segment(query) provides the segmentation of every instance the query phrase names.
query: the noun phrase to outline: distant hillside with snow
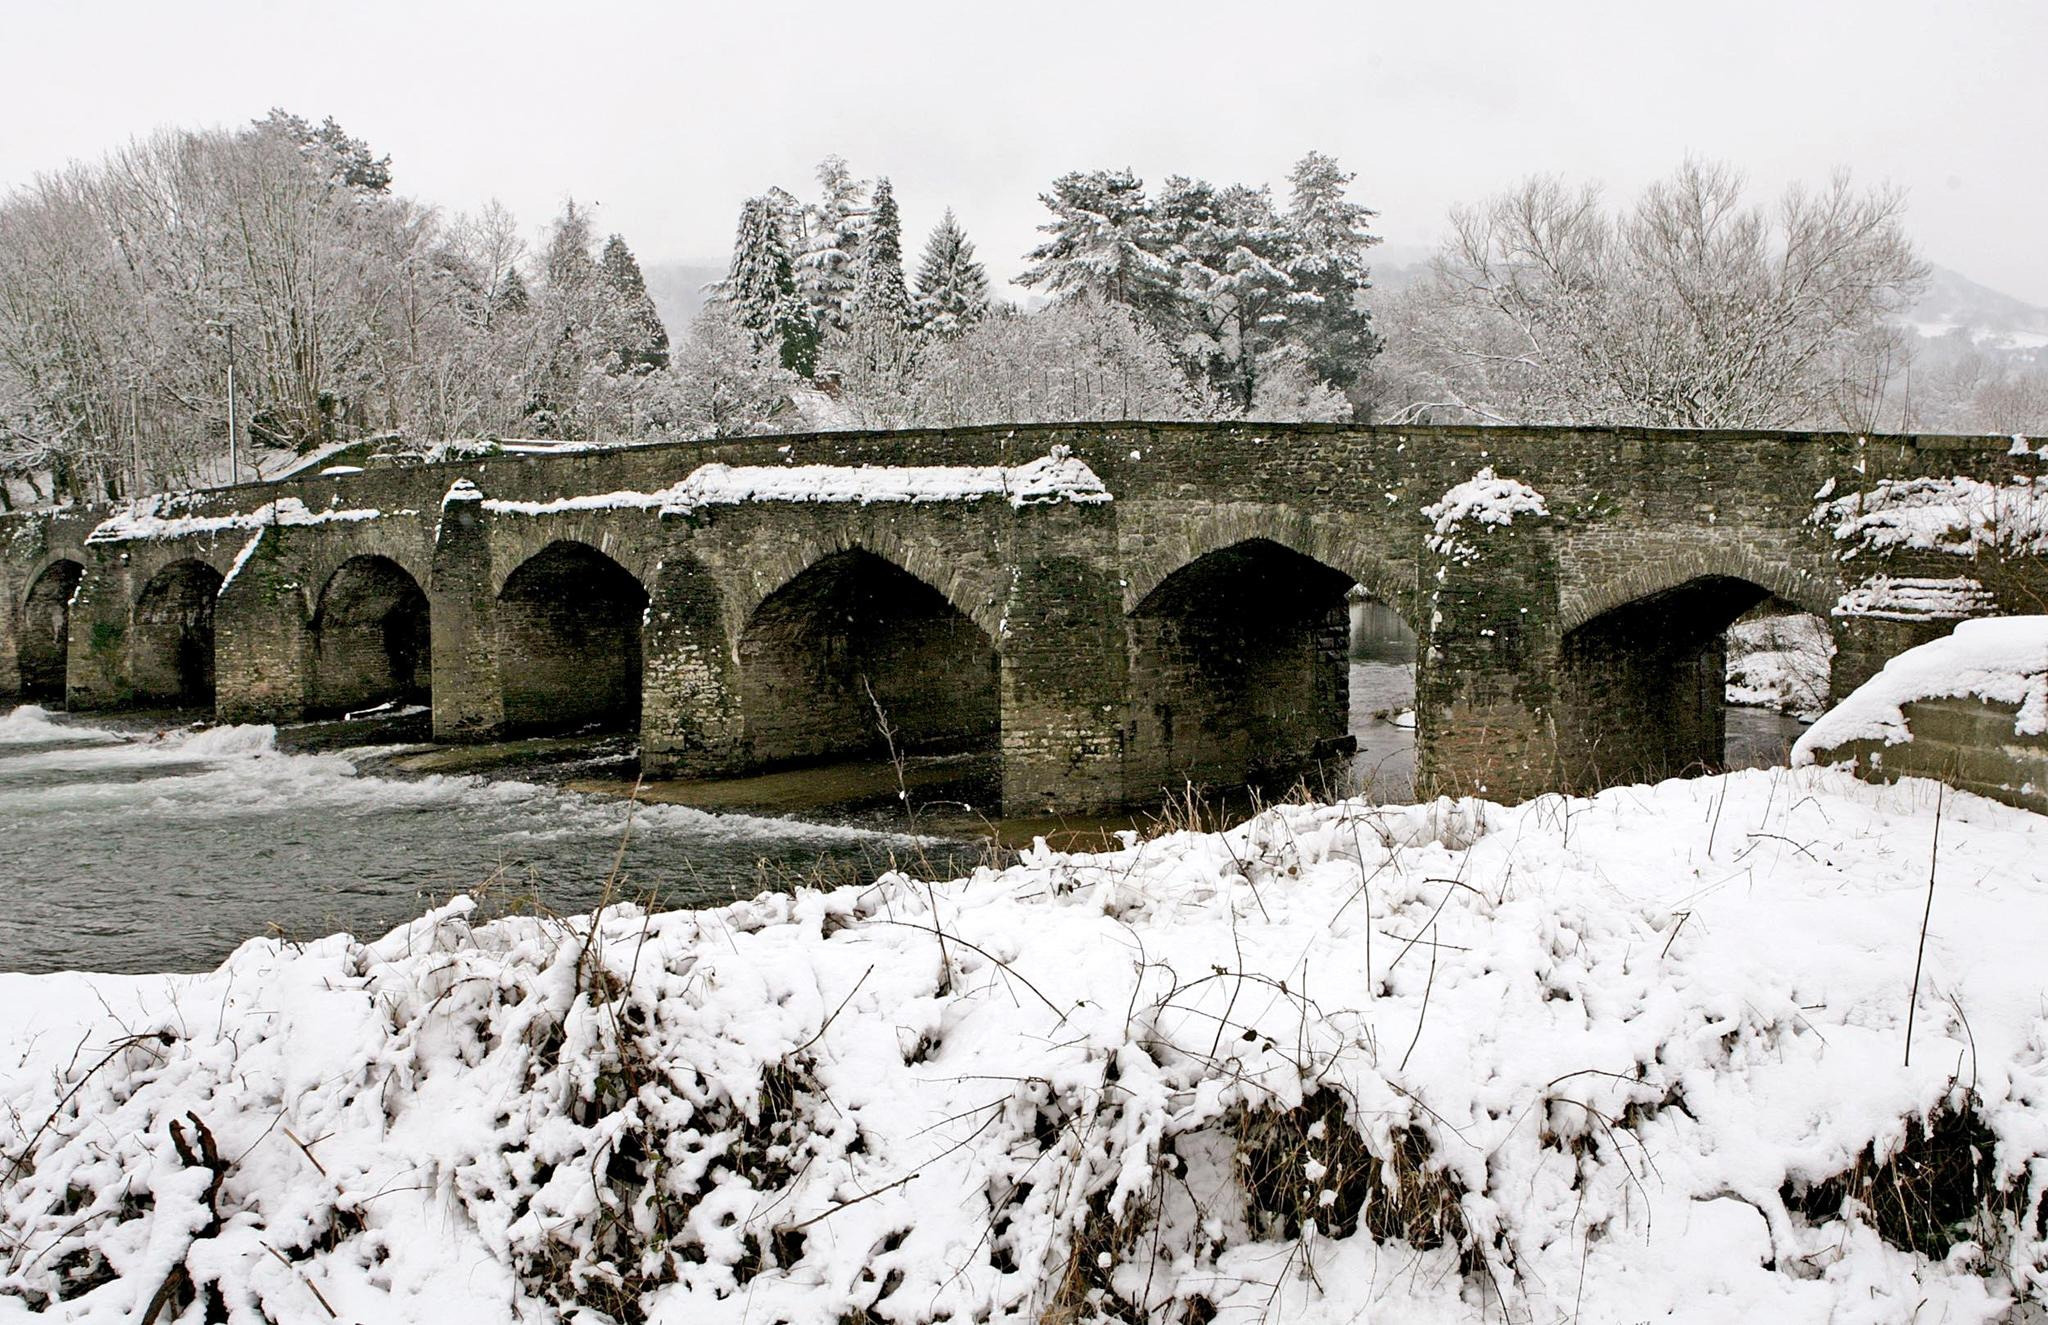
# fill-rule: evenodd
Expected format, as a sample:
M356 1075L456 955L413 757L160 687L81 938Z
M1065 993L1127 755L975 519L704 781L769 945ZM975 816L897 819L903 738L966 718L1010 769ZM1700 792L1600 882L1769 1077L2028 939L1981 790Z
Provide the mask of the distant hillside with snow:
M1951 269L1933 265L1927 290L1901 320L1924 337L1935 339L1962 332L1967 340L1981 350L2036 351L2048 346L2048 308L2038 307L1972 280Z

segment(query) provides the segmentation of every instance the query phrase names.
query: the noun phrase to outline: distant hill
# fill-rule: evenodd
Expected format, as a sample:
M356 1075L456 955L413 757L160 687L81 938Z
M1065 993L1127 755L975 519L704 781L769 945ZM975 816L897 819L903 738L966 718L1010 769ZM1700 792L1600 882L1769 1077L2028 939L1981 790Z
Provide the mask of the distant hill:
M2029 352L2048 347L2048 310L2031 304L1971 280L1952 269L1933 265L1927 290L1900 320L1924 337L1934 339L1959 334L1978 349Z
M705 286L723 279L727 270L720 264L685 262L651 262L643 264L643 272L649 292L672 342L680 341L705 301Z

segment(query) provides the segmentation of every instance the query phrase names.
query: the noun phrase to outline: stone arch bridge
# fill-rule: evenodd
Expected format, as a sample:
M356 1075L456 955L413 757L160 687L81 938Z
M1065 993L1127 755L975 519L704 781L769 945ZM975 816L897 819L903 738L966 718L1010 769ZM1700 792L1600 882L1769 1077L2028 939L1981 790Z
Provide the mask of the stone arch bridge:
M879 744L878 708L905 748L996 750L1007 812L1084 811L1156 800L1181 785L1289 778L1342 750L1346 724L1345 596L1359 590L1397 610L1418 634L1418 789L1508 798L1677 774L1721 758L1722 631L1767 599L1821 615L1833 629L1837 694L1962 616L2040 610L2039 532L2025 525L2042 457L2010 439L1638 430L1113 424L839 434L605 449L378 468L89 509L0 517L0 690L79 708L211 706L222 720L293 721L405 698L431 704L436 737L461 741L607 722L637 727L649 774L716 775L866 754Z

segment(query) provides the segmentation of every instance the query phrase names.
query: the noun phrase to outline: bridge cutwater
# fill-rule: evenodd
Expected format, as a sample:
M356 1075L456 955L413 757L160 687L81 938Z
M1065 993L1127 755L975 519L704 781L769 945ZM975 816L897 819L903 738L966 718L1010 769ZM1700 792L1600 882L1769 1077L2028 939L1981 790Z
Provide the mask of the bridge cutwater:
M1713 767L1722 752L1723 631L1769 599L1830 623L1838 698L1903 649L1948 631L1957 615L2041 610L2039 562L1953 549L1846 545L1823 513L1901 479L1967 477L1995 485L2029 481L2044 462L2010 439L1666 430L1115 424L833 434L615 448L388 467L0 519L0 692L88 709L210 705L222 721L295 721L407 698L430 704L437 739L469 742L607 723L637 729L648 775L715 776L866 755L881 745L878 709L904 750L995 752L1006 813L1081 812L1152 801L1185 785L1285 781L1340 751L1347 727L1346 596L1358 590L1401 614L1417 635L1417 790L1516 799Z

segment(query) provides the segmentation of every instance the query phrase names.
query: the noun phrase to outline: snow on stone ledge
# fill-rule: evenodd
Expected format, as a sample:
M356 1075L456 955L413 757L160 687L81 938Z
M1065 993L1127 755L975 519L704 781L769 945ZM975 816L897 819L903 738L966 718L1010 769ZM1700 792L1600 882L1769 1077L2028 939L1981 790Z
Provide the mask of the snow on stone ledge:
M1475 547L1456 536L1468 524L1511 526L1516 515L1548 517L1546 502L1540 492L1516 480L1499 478L1490 466L1481 469L1470 479L1449 489L1435 502L1423 508L1422 514L1433 522L1434 533L1425 540L1430 549L1460 562L1470 561L1478 555Z
M1908 621L1964 619L1989 613L1995 606L1995 597L1977 580L1967 577L1937 578L1890 577L1880 575L1867 577L1862 583L1841 595L1831 613L1836 616Z
M542 501L485 500L484 508L492 513L542 515L582 510L659 509L664 516L686 516L706 507L759 502L875 504L973 501L1000 496L1014 507L1061 502L1096 504L1113 499L1097 474L1065 447L1054 447L1050 454L1019 466L845 466L831 465L737 466L720 463L702 465L671 487L655 492L623 491Z
M1959 624L1950 635L1909 650L1891 659L1879 673L1809 728L1795 745L1791 759L1795 765L1815 763L1818 753L1862 740L1896 744L1912 739L1901 708L1914 700L1973 697L2018 706L2014 735L2038 736L2048 732L2048 615L1967 620Z
M1811 520L1830 529L1836 541L1847 545L1840 554L1845 561L1861 551L1926 550L1969 557L1991 549L2037 554L2048 552L2048 480L2019 477L2003 487L1968 477L1930 477L1876 482L1871 490L1817 502Z
M174 513L189 499L176 494L159 494L130 504L98 525L85 541L92 544L198 536L274 526L304 526L380 519L387 513L375 508L312 510L298 497L283 497L246 511L217 516L187 516ZM396 514L411 515L417 512L403 511Z

